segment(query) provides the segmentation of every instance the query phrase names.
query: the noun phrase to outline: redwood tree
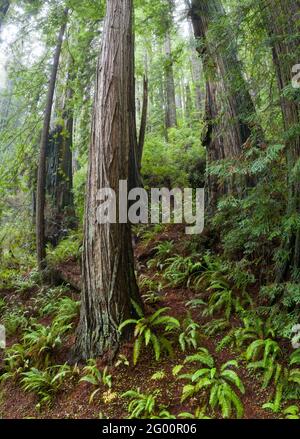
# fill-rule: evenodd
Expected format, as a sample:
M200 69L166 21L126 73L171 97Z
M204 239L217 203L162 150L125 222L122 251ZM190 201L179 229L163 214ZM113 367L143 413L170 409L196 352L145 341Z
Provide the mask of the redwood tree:
M221 0L191 0L189 14L191 18L195 37L197 41L197 49L202 59L206 82L206 96L205 119L207 129L203 138L203 142L207 149L207 161L209 166L216 161L224 159L235 159L240 157L243 146L246 142L253 141L259 130L249 120L249 115L255 114L255 109L245 81L243 77L232 32L229 26L223 31L221 39L209 34L215 23L220 24L225 22L226 16ZM246 182L236 181L230 173L225 184L220 184L216 178L208 174L207 179L207 188L210 207L213 211L219 196L234 189L237 192L242 191Z
M46 220L45 233L47 241L50 241L53 245L57 245L58 241L63 237L67 230L75 225L75 216L73 194L72 144L73 144L73 119L72 98L73 94L72 83L74 65L71 61L68 66L68 76L64 91L63 101L58 120L48 139L46 157L47 155L46 186Z
M284 124L286 143L286 157L288 174L287 178L288 192L288 200L287 215L289 219L290 226L285 234L282 249L282 255L278 270L277 280L280 281L292 277L298 281L300 277L300 229L299 225L300 205L300 176L299 171L300 149L300 135L299 131L300 121L300 111L299 88L292 89L293 67L300 62L300 27L299 23L300 13L300 6L299 1L289 0L263 0L264 7L260 9L269 37L280 95L281 108Z
M44 269L45 267L46 247L45 249L46 242L45 237L45 215L46 183L46 152L49 135L49 131L55 87L58 68L62 44L66 26L68 11L64 10L64 20L59 33L52 66L48 90L41 138L40 147L40 151L38 168L37 187L36 216L36 236L37 256L38 266L40 270Z
M85 359L105 354L114 355L121 342L121 335L118 330L119 324L133 314L131 299L139 302L139 294L135 277L130 224L98 224L96 211L99 206L97 195L100 188L112 188L119 196L119 180L130 181L129 186L135 181L136 165L135 161L137 145L136 139L134 85L134 47L132 27L132 0L107 0L107 8L102 37L102 47L98 63L92 129L92 135L89 153L89 165L86 195L83 261L83 286L80 322L77 330L76 347L76 356Z

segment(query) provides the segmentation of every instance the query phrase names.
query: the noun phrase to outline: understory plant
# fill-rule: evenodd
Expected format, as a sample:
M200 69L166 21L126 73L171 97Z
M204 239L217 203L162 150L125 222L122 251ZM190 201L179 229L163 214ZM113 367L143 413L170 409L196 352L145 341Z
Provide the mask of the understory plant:
M89 359L86 365L83 370L84 376L80 380L80 382L87 382L97 387L91 394L89 399L89 403L93 403L92 402L97 393L101 391L101 385L107 386L110 390L112 386L112 376L108 372L108 368L106 367L101 371L98 369L96 359Z
M139 306L135 302L133 304L139 318L135 319L129 319L123 322L119 327L119 331L122 331L127 325L134 325L134 336L133 363L136 365L140 355L143 346L147 347L152 346L155 356L156 361L159 360L163 351L167 352L171 356L173 351L170 335L180 329L180 322L175 318L164 313L170 308L161 308L149 316L145 316Z
M71 378L74 374L75 368L73 370L69 365L65 364L63 365L57 365L49 367L44 370L40 370L36 368L32 368L26 372L24 372L20 375L22 375L21 384L24 390L35 393L39 399L39 406L43 404L50 404L57 393L61 390L67 379Z
M209 406L213 409L220 408L223 418L229 418L234 410L238 418L243 417L243 405L238 395L234 389L234 386L241 394L245 393L244 385L236 372L231 368L238 368L238 363L234 360L228 361L220 367L216 366L215 361L213 357L206 348L200 348L196 354L189 356L185 359L185 364L198 364L201 366L192 372L180 375L179 378L190 381L190 383L184 386L181 401L194 397L201 396L208 400Z

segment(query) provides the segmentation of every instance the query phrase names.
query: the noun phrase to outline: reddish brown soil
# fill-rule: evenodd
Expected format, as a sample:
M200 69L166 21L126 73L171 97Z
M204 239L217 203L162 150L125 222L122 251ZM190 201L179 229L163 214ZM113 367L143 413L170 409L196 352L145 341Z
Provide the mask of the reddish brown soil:
M146 393L160 388L159 402L167 406L169 411L174 414L186 411L193 412L197 407L205 405L205 400L194 398L183 404L180 401L184 381L176 380L172 375L172 369L175 365L182 364L187 354L181 352L177 342L173 358L163 356L159 363L155 361L151 351L143 352L136 367L122 365L118 367L110 366L109 370L113 377L113 385L111 393L104 386L96 396L92 404L89 404L89 397L95 387L85 382L78 383L78 378L74 379L68 383L63 391L57 395L51 407L45 407L40 410L36 410L37 399L34 395L24 392L19 385L8 381L1 385L0 416L5 419L32 418L98 418L100 413L104 416L110 418L123 418L128 416L127 409L128 401L120 396L129 389L137 388ZM244 384L246 390L245 395L240 395L245 409L245 418L249 419L262 418L274 418L273 414L262 409L262 404L268 401L270 391L262 390L258 377L251 375L241 361L238 372ZM186 302L194 296L193 292L187 289L165 288L162 306L170 307L168 313L182 321L187 313ZM214 351L220 336L215 339L202 337L201 346L208 348L214 355L218 365L222 364L230 359L236 358L238 354L226 349L220 352ZM71 334L65 341L64 348L57 352L55 358L57 364L62 364L70 359L75 335ZM180 249L183 245L182 235L184 230L179 227L174 229L169 233L165 232L155 239L155 246L159 240L174 240ZM69 261L66 265L60 266L59 270L64 273L65 277L73 276L74 282L79 283L80 279L80 270L74 261ZM136 256L139 261L146 261L152 253L153 247L153 242L146 245L139 243L136 249ZM130 361L132 357L132 342L123 346L122 352ZM202 325L208 320L201 318L199 311L191 310L192 318ZM165 378L160 381L151 380L151 376L158 371L165 371ZM143 265L143 272L150 276L154 274ZM213 417L221 417L216 412ZM17 341L14 337L9 343ZM0 361L0 371L3 366Z

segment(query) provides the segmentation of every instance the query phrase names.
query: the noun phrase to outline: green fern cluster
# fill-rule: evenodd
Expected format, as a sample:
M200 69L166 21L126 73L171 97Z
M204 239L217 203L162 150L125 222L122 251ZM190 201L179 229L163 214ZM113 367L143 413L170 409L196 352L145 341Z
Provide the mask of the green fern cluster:
M44 370L40 370L36 368L32 368L28 371L22 373L21 383L24 390L34 393L38 396L39 400L38 407L44 404L50 404L52 401L54 396L61 390L67 379L71 379L77 371L77 367L72 369L69 365L66 364L62 365L57 365L49 367Z
M198 258L196 255L192 257L186 257L178 255L170 258L165 261L166 268L163 275L165 279L169 282L169 285L176 287L193 287L197 285L197 281L201 275L203 271L203 267L201 262L194 261Z
M145 316L139 306L135 302L134 304L135 309L139 317L138 319L130 319L123 322L119 327L119 331L122 331L127 325L134 325L134 335L135 339L133 353L133 363L136 365L144 344L145 347L152 346L155 356L156 361L158 361L163 351L166 351L171 356L173 352L172 344L168 337L172 333L180 329L180 324L178 320L164 313L170 308L162 308L158 310L153 314L149 316Z
M183 325L183 327L184 331L180 333L179 338L179 344L182 351L183 352L184 352L188 349L192 349L196 350L198 346L200 337L199 329L200 331L200 325L195 322L190 318L192 317L188 317L184 320Z
M105 367L102 372L98 369L96 360L92 359L89 359L86 366L83 369L84 376L80 380L80 382L87 382L98 387L91 394L89 399L89 403L92 403L97 393L101 391L101 385L107 386L110 389L112 386L112 376L108 373L108 369L109 368Z
M203 366L190 373L183 374L178 377L191 382L184 386L181 400L182 402L189 398L194 397L199 394L208 395L208 403L212 409L220 408L223 418L230 418L234 408L239 419L243 416L243 405L237 393L233 388L234 385L242 394L246 393L243 384L236 372L231 368L238 367L238 363L234 360L226 362L219 369L215 364L215 360L206 348L200 348L197 353L186 358L185 363L197 363Z
M158 403L157 399L161 393L160 390L155 390L151 393L141 393L139 388L138 390L130 390L122 394L122 397L130 399L130 402L128 406L129 419L144 419L142 418L151 419L176 419L176 416L172 415L165 406Z

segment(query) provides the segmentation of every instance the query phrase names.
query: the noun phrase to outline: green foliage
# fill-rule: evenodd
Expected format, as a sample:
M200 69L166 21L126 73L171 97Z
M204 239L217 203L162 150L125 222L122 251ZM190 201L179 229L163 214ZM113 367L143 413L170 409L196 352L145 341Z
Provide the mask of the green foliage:
M164 276L171 286L180 287L188 287L192 286L202 272L203 270L202 264L199 262L194 262L195 257L186 257L177 255L171 258L170 258L165 261L167 267L164 272Z
M165 262L170 256L173 253L174 249L174 242L172 241L163 241L153 248L156 252L154 258L148 261L147 265L149 268L154 267L161 269L164 267Z
M294 326L299 323L299 318L298 307L300 303L300 293L299 284L288 282L287 283L275 284L270 284L261 288L260 295L266 304L264 307L260 307L261 314L268 315L270 320L271 320L274 328L278 334L284 337L291 337L293 325Z
M199 342L199 333L200 325L195 322L190 318L192 317L189 317L185 319L183 323L183 327L184 331L180 333L179 338L179 344L182 351L185 352L188 348L188 350L193 349L197 349Z
M205 411L206 413L206 409L205 407L203 408L197 407L197 408L193 414L188 412L181 412L178 416L179 418L188 419L211 419L210 417L206 416Z
M181 400L182 402L189 398L194 397L198 394L209 392L209 397L208 402L212 409L220 408L224 418L229 418L231 415L234 408L239 419L243 416L243 406L241 400L233 388L234 385L243 395L245 391L243 384L236 372L231 369L238 366L237 362L233 360L225 363L220 368L216 367L214 359L207 349L201 347L196 354L189 356L185 359L185 363L200 363L202 367L193 371L194 372L181 375L180 378L190 381L190 383L184 386Z
M204 333L209 336L213 336L225 330L229 327L230 327L230 322L229 324L228 320L222 319L214 319L204 325Z
M249 345L253 341L259 339L263 340L269 337L274 339L275 333L269 320L263 321L258 317L254 315L249 314L249 316L242 318L242 322L243 326L241 326L231 329L227 335L219 342L218 347L219 350L223 349L226 346L241 348L246 344Z
M74 233L69 235L66 239L62 240L54 249L48 246L47 253L47 260L49 265L54 267L59 264L73 258L79 260L81 255L82 247L82 237L80 233Z
M275 389L274 400L267 403L263 405L263 408L268 409L276 413L277 413L281 410L281 406L283 399L299 399L300 381L300 369L289 369L283 366L276 362L275 368L276 371L273 378ZM269 365L269 369L270 369L275 366Z
M9 379L15 379L19 377L21 373L28 369L30 365L30 360L25 349L23 345L19 344L13 344L10 348L6 349L5 353L4 362L4 368L5 372L0 376L0 381L5 381Z
M72 325L60 322L53 322L51 326L45 326L37 323L33 324L31 328L27 330L22 338L22 343L31 362L36 367L45 367L49 366L53 358L56 349L62 345L62 337L66 332L70 330Z
M60 299L57 303L55 315L53 322L53 325L57 325L63 327L63 328L67 325L71 325L74 320L78 315L79 313L80 301L75 301L68 297L65 297Z
M160 187L165 186L167 181L171 187L189 187L189 182L195 180L196 169L203 168L204 154L204 149L200 145L199 138L195 135L195 131L186 127L175 128L169 131L169 135L168 144L160 135L154 134L149 134L146 139L142 164L142 173L147 187ZM153 157L156 158L154 162Z
M141 295L145 303L153 304L161 302L164 300L162 294L162 284L152 279L145 276L141 275L138 282L140 290L145 291L145 293Z
M30 322L28 318L26 310L22 307L18 307L11 309L7 309L5 313L2 315L1 319L1 323L5 326L6 330L6 335L9 336L15 335L17 332L21 332L22 331L28 326Z
M161 381L162 380L166 377L166 373L163 371L158 371L156 372L151 376L151 380L157 381Z
M127 398L131 400L128 406L129 419L147 418L151 418L155 416L155 412L159 409L157 402L157 398L160 392L157 390L152 393L147 394L140 393L139 389L135 390L130 390L122 394L122 398Z
M168 337L172 332L177 331L180 327L179 321L173 317L164 314L170 308L161 308L149 316L144 316L140 308L134 303L135 309L140 319L130 319L123 322L119 327L119 331L122 331L127 325L135 325L134 334L135 340L133 354L133 363L136 365L142 349L143 343L145 347L152 346L155 356L156 362L160 359L162 352L165 351L170 355L172 355L173 351L172 345Z
M93 391L89 399L90 404L93 402L94 398L99 391L100 393L101 385L107 386L110 390L112 386L112 376L108 373L108 369L106 366L101 372L97 366L96 360L92 359L89 359L87 364L88 365L84 367L83 372L85 374L80 380L80 382L84 381L98 387L97 389Z
M246 301L250 301L244 292L243 300L240 299L239 295L230 288L228 282L224 281L212 281L209 288L207 290L210 294L206 309L202 312L204 316L212 316L217 313L221 313L225 315L226 319L228 320L233 312L239 313L244 310L243 306Z
M44 370L40 370L36 368L32 368L28 371L22 373L23 378L21 379L21 383L24 390L35 393L39 399L39 405L46 404L50 404L57 393L61 390L67 379L72 377L74 372L67 364L59 365L53 366Z
M283 410L283 414L285 415L285 419L300 419L300 413L299 407L295 405L292 405Z
M115 364L115 367L119 367L119 366L123 365L127 367L131 366L130 365L129 361L125 355L124 354L120 354L119 353L118 358Z

